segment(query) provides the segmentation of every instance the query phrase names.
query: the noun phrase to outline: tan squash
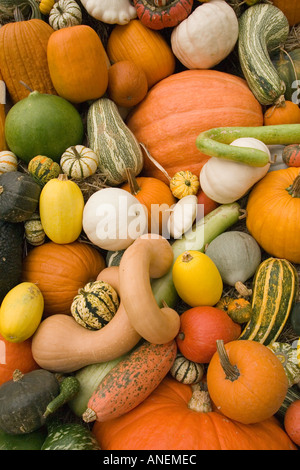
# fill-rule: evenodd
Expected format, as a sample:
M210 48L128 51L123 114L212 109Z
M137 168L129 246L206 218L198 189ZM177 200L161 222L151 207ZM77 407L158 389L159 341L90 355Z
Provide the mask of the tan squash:
M168 272L171 267L173 260L173 251L168 241L161 236L149 234L141 236L128 247L121 258L119 275L120 279L120 290L122 301L130 321L133 326L142 337L151 343L160 344L169 342L176 337L180 327L180 317L176 311L167 307L159 308L152 291L150 278L159 278Z
M86 329L80 325L70 316L59 314L46 318L40 325L33 338L32 345L32 353L35 360L40 367L53 371L67 373L74 371L91 364L113 360L128 352L137 344L141 337L131 325L129 321L121 299L119 307L114 317L105 327L100 330L94 331ZM109 283L119 294L119 268L115 266L103 269L96 279Z

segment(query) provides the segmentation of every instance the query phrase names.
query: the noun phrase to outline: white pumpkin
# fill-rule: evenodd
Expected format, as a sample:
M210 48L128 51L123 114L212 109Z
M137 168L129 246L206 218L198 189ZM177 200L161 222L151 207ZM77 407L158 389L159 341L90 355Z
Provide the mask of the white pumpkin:
M61 157L60 161L60 165L62 170L68 177L76 179L84 179L95 174L98 166L98 157L95 152L91 149L82 145L77 145L68 148Z
M209 198L221 204L231 203L238 200L248 192L254 184L264 177L270 168L270 163L262 167L254 167L243 163L231 161L217 157L211 157L204 165L201 170L199 179L201 188ZM259 140L254 138L238 138L229 145L253 148L266 152L270 156L270 152L267 146Z
M82 14L81 9L78 3L74 0L59 0L55 2L49 14L49 18L48 20L50 25L54 30L58 30L67 27L78 25L82 24Z
M168 220L168 232L172 238L177 239L179 238L186 232L191 228L196 218L197 212L197 204L198 200L196 195L189 195L182 198L175 204L170 213Z
M85 205L83 213L83 229L90 241L95 245L106 250L114 251L126 249L138 237L147 232L147 224L148 218L145 206L139 202L136 198L127 191L120 188L110 187L112 188L105 188L95 192L88 200Z
M132 19L136 18L137 14L135 7L131 4L130 0L81 0L82 4L89 14L96 19L108 24L118 24L123 25L129 23Z
M16 171L18 166L18 159L14 153L10 151L5 150L0 152L0 174L2 174L8 172Z
M198 6L189 16L173 29L171 36L171 47L174 54L183 65L189 69L210 69L226 58L233 49L238 39L239 30L237 17L232 7L223 0L212 0L207 3Z

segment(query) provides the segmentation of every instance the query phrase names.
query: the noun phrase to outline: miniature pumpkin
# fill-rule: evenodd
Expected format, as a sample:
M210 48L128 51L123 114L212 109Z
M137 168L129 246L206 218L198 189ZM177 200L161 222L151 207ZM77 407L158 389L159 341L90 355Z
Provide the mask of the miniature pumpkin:
M17 171L18 163L18 159L14 153L9 151L0 151L0 174L1 174L12 171Z
M25 236L27 242L34 246L38 246L44 243L46 236L45 232L42 225L39 213L38 212L34 212L31 217L24 222Z
M55 0L41 0L39 4L39 8L41 13L44 15L49 15L50 12L55 2Z
M191 171L188 170L176 172L173 176L170 181L170 188L174 197L180 199L188 195L196 195L200 187L199 179L197 175L193 174Z
M285 164L289 167L300 167L300 145L298 144L292 144L284 147L282 153L282 159Z
M98 157L95 152L91 149L82 145L77 145L69 148L62 154L60 161L60 166L62 170L68 177L80 180L80 179L84 179L95 174L98 166Z
M81 24L82 20L82 14L81 9L78 3L74 0L57 0L54 4L49 14L48 20L51 27L55 30L63 28L77 25Z
M160 30L169 27L175 27L190 14L193 6L193 0L163 0L165 1L157 0L134 0L134 4L139 20L148 28L156 30Z
M24 374L33 370L39 369L38 365L33 358L31 348L31 338L19 343L15 343L8 341L2 336L0 334L0 385L10 380L12 380L13 376L13 371L17 368Z
M300 400L297 400L291 404L288 408L285 415L284 420L284 428L286 432L291 439L296 445L300 446Z
M251 303L247 300L243 298L240 298L236 299L231 299L228 305L226 310L229 317L235 322L241 324L246 323L250 320L252 312L252 308Z
M237 41L239 30L237 17L232 7L222 0L212 0L209 2L199 6L177 26L173 30L171 36L171 45L173 53L184 66L189 69L209 69L215 66L228 56L233 49Z
M61 169L58 163L53 161L50 157L39 155L30 160L28 164L28 171L31 175L35 181L43 187L49 180L53 178L57 178L61 172Z
M82 288L74 298L71 307L71 313L74 319L82 326L88 329L95 330L101 329L103 327L112 319L119 307L119 300L118 295L114 288L107 283L99 280L100 281L94 281L87 284Z
M197 389L193 391L194 386L183 384L167 376L152 393L137 407L119 418L103 422L96 422L92 429L97 438L102 450L196 450L256 450L277 449L297 450L295 446L274 417L262 422L250 426L232 421L222 415L210 401L208 394Z
M286 395L288 388L288 380L283 366L274 353L268 348L259 342L246 340L236 340L225 344L221 341L217 341L217 351L210 361L207 372L207 382L208 390L212 400L222 414L243 424L259 423L273 416L279 409Z
M121 60L110 66L108 70L108 86L107 91L109 98L115 102L119 106L127 108L137 105L146 95L148 91L148 83L146 75L143 69L133 61L129 60Z
M133 19L128 24L115 26L108 39L107 46L107 54L112 64L122 60L131 60L143 69L147 77L149 89L156 83L173 73L175 69L175 58L166 39L156 31L150 29L143 25L139 20Z
M264 114L264 125L292 124L300 124L300 110L299 105L295 103L287 100L283 100L283 102L272 106L267 109Z
M60 29L54 32L49 39L47 50L47 57L50 75L54 86L57 92L60 96L73 103L81 103L85 101L99 98L105 93L108 83L107 56L101 40L95 30L87 25L78 25ZM76 47L78 43L82 44L80 48ZM66 63L70 64L66 69L65 65Z
M204 367L202 364L191 361L186 358L179 351L169 372L173 378L178 381L185 384L194 384L200 382L204 374Z
M71 315L70 308L74 297L83 286L88 282L96 279L101 270L105 268L105 262L103 257L96 248L85 243L76 242L66 245L59 245L52 242L48 242L42 245L33 248L24 259L23 266L22 279L31 282L36 283L39 287L43 295L45 304L44 312L44 316L61 313L62 314Z
M260 181L256 185L251 191L247 205L247 213L246 224L250 233L262 248L269 254L279 258L284 258L295 263L300 263L300 249L298 241L300 237L300 227L297 222L300 217L300 182L299 169L293 167L270 172Z

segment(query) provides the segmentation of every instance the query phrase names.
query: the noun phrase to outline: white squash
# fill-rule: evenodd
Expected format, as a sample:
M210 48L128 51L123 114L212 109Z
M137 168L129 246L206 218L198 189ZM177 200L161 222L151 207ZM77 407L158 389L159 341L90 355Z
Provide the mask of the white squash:
M93 175L96 171L98 167L98 157L96 153L91 149L82 145L77 145L68 148L62 155L60 161L60 165L63 172L68 175L68 177L76 179L81 180Z
M50 11L48 20L50 25L54 30L58 30L67 27L78 25L82 24L82 12L80 7L78 3L74 0L57 0Z
M112 188L105 188L95 192L88 200L85 205L83 213L83 229L90 241L95 245L103 249L113 251L126 249L138 237L147 232L147 223L148 219L147 212L144 205L139 202L135 197L128 192L120 188Z
M7 173L5 172L17 171L18 163L18 159L14 153L10 151L6 150L0 152L0 174Z
M136 18L137 14L135 7L131 4L130 0L81 0L82 4L89 14L91 16L96 19L108 24L118 24L123 25L129 23L130 20Z
M243 163L231 161L216 157L211 157L204 165L201 170L199 179L201 188L209 198L221 204L225 204L235 202L247 193L253 185L265 176L270 167L270 163L262 167L254 167ZM244 147L255 148L266 152L270 156L270 152L267 146L259 140L254 138L238 138L229 145Z
M167 225L168 231L172 238L177 239L179 238L186 232L191 228L196 218L197 212L197 204L198 200L196 195L189 195L180 199L174 206L171 211L169 216Z
M226 58L233 49L238 39L239 30L237 17L232 7L223 0L212 0L207 3L198 6L189 16L173 29L171 36L171 47L174 54L183 65L189 69L210 69Z

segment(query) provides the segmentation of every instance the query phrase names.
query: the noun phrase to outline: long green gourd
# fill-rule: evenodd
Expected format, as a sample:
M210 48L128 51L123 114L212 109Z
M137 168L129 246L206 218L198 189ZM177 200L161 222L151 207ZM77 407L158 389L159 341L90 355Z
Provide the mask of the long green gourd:
M285 86L270 58L270 52L275 50L285 43L289 33L289 24L287 18L281 10L273 5L268 3L262 4L260 3L247 8L243 14L239 17L239 28L238 51L239 59L242 70L249 87L259 102L264 105L273 105L285 92Z
M267 145L283 145L296 144L300 143L300 124L282 124L280 125L261 126L251 127L226 127L214 128L200 133L196 139L196 145L199 150L206 155L243 163L257 167L263 167L270 161L267 153L257 149L231 146L230 143L239 138L245 138L249 137L258 139Z
M172 245L174 257L173 263L185 250L197 250L203 252L207 243L209 243L215 238L229 228L239 220L242 212L239 204L236 202L229 204L223 204L202 218L200 218L192 228L180 238L175 240ZM159 306L163 306L164 302L170 307L174 307L178 299L178 295L174 286L172 276L172 268L162 277L151 281L152 292Z

